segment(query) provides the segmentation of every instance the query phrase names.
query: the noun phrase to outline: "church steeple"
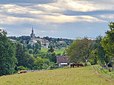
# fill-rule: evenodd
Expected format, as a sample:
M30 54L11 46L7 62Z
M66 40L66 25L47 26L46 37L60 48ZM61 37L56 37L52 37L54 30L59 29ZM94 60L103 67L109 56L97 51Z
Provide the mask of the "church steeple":
M34 31L32 26L32 33L30 35L32 40L33 38L34 40L35 36Z
M32 26L32 34L34 34L34 31Z

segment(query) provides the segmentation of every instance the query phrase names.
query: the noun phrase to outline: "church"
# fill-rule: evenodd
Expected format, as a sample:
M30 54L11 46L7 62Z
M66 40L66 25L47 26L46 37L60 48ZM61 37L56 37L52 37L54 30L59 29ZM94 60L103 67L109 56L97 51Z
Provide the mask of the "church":
M49 41L45 39L41 38L37 38L35 35L34 30L32 27L32 31L30 35L30 39L29 43L30 45L34 45L35 43L40 42L43 49L44 48L48 48L49 44Z

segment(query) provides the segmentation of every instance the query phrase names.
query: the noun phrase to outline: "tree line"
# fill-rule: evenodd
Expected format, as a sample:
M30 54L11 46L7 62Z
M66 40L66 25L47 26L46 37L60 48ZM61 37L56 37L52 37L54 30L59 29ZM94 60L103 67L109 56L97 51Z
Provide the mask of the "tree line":
M86 38L81 39L77 39L70 45L72 46L69 46L67 50L67 54L69 57L70 62L79 63L81 63L88 64L88 63L93 65L98 64L102 66L106 66L108 68L109 66L112 67L113 71L114 69L114 22L110 22L112 23L109 23L109 30L107 31L105 36L103 37L99 36L95 39L94 40Z
M56 56L53 48L51 47L49 48L47 52L40 52L39 43L34 44L36 45L31 46L27 46L19 42L12 42L6 35L8 34L4 31L2 32L0 32L0 76L2 75L6 75L15 73L19 71L20 70L36 70L47 69L51 69L56 68Z

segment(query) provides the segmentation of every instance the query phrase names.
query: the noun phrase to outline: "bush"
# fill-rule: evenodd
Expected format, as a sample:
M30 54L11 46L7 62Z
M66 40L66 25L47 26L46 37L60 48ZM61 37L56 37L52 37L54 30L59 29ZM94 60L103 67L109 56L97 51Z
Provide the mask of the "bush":
M86 66L91 66L91 63L90 62L86 62L85 65Z
M29 69L23 66L19 66L18 65L17 70L27 70Z
M53 62L50 62L50 64L48 68L48 69L52 70L58 68L58 65Z

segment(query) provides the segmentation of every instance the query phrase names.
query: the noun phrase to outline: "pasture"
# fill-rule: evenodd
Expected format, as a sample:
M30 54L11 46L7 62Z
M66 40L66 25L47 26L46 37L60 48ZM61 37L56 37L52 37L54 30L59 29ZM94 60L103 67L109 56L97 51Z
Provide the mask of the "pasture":
M60 48L62 49L55 49L55 54L63 54L65 50L65 48ZM41 51L42 52L46 53L48 50L48 48L42 48Z
M112 80L106 79L108 78L101 77L101 74L99 74L94 70L92 66L90 66L88 67L71 68L66 68L51 70L47 70L34 72L30 72L21 74L17 74L5 76L1 76L0 79L0 85L114 85L114 81Z

